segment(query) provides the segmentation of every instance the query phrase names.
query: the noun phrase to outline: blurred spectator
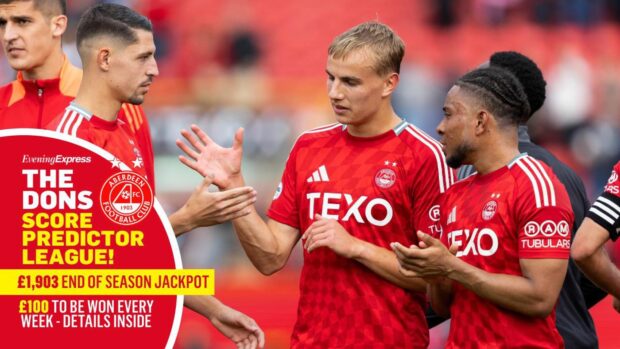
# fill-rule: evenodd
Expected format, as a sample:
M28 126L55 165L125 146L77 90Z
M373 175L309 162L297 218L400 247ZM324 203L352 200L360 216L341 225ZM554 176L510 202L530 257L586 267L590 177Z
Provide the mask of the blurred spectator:
M432 67L413 62L408 62L401 67L400 80L400 87L394 92L393 103L396 113L407 120L434 137L436 134L435 130L441 118L443 104L446 92L446 88L442 80Z
M572 48L566 48L562 53L554 66L548 74L548 84L547 101L546 105L549 109L549 120L554 128L563 132L567 132L579 124L584 122L588 115L592 107L592 90L593 86L591 69L587 61L580 55L578 51Z

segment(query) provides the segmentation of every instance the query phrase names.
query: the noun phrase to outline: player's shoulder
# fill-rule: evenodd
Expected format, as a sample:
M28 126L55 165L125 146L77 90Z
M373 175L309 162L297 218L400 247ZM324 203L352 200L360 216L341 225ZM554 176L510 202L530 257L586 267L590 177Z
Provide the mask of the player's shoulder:
M519 148L521 152L525 153L547 165L564 185L568 185L570 183L577 183L585 191L582 181L578 174L570 167L568 165L561 161L554 155L546 149L534 143L530 142L525 143L520 141Z
M148 127L143 127L148 124L148 120L145 115L143 108L139 105L128 103L123 103L120 110L118 114L118 119L123 121L127 123L132 132L135 133L140 130L145 129L148 133Z
M476 174L476 172L472 173L466 177L452 183L450 187L447 189L446 194L451 194L460 192L463 188L467 187L473 180Z
M435 139L419 128L410 123L406 123L402 126L402 129L396 128L395 131L404 144L406 144L413 154L435 158L439 158L441 161L445 161L441 144Z
M48 124L47 128L58 132L77 137L84 138L90 128L91 125L88 119L88 113L79 109L80 108L72 104L71 104Z
M564 187L555 175L551 168L542 161L523 153L513 160L508 166L516 184L515 191L515 196L520 197L530 197L537 208L548 206L557 206L559 202L564 203L568 200Z

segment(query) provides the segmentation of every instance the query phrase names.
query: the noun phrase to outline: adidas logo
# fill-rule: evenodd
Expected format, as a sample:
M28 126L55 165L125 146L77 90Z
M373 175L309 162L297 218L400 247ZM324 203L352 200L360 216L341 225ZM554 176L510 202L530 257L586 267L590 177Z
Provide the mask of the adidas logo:
M310 176L307 180L308 183L317 182L329 182L329 178L326 170L325 165L321 165L318 169L313 172L312 176Z
M455 222L456 220L456 205L452 210L447 219L447 224L450 224Z

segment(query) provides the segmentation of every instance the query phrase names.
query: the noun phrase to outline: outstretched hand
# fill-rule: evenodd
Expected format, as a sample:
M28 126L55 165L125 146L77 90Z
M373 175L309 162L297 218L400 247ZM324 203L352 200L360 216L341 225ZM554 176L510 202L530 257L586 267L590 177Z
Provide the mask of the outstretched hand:
M185 204L176 212L169 217L174 230L177 236L194 229L198 227L205 227L223 223L249 214L251 211L251 206L256 200L256 191L251 187L244 187L236 188L224 191L214 192L209 191L209 187L212 182L212 178L208 176L203 179L201 184L197 186Z
M181 134L190 145L177 138L176 144L186 155L179 155L179 160L185 165L199 173L204 177L212 177L213 183L221 189L227 189L244 185L241 173L241 165L243 149L243 128L238 129L235 134L232 147L230 148L224 148L216 143L199 127L195 124L191 126L191 132L185 130L181 130Z

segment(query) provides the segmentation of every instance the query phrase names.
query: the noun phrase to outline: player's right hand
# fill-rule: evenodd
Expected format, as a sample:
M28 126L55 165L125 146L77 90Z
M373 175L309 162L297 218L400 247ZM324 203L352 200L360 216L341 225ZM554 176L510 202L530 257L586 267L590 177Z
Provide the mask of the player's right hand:
M209 191L209 187L213 179L207 176L199 186L194 191L184 206L188 211L188 215L195 227L204 227L218 224L247 215L251 212L251 206L256 200L256 191L251 187L243 187L230 189L225 191L213 192Z

